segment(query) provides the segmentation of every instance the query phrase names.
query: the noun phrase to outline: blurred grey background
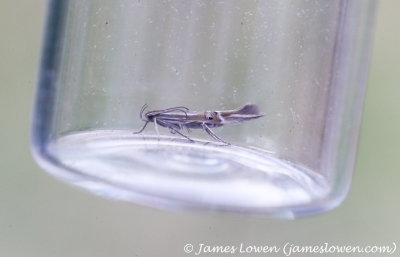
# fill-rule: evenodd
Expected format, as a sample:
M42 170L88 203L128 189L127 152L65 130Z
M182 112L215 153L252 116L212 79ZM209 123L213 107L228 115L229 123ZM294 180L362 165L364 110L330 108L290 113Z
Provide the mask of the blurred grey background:
M105 200L58 181L40 169L32 159L29 149L29 130L41 43L46 0L30 1L4 1L0 10L1 39L0 44L0 111L1 115L0 196L0 256L10 257L21 256L59 257L102 256L126 257L143 256L195 256L183 253L184 244L236 245L242 243L250 245L266 245L282 247L286 242L301 245L321 245L325 243L345 245L391 245L394 241L400 248L400 188L399 184L400 124L400 74L398 62L400 55L400 38L398 13L400 2L395 0L380 1L376 22L371 68L356 168L350 193L346 201L338 208L328 213L291 221L284 221L228 214L208 213L181 213L162 211L128 203ZM264 256L248 254L244 256Z

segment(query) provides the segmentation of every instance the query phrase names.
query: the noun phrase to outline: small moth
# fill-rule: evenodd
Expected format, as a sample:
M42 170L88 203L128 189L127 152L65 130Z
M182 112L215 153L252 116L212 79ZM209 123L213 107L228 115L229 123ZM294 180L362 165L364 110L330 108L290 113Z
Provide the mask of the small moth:
M148 111L143 115L144 111L148 107L146 103L141 109L140 114L140 119L145 122L144 126L138 131L133 133L136 134L141 133L150 121L155 123L157 132L157 125L168 128L172 134L177 133L192 142L195 141L184 134L180 131L185 127L189 133L191 129L202 129L208 133L214 139L228 145L231 145L216 135L211 129L212 128L218 127L229 124L239 124L249 120L255 119L264 116L264 114L259 112L258 106L254 104L247 104L239 108L233 110L219 111L192 111L185 107L175 107L159 110Z

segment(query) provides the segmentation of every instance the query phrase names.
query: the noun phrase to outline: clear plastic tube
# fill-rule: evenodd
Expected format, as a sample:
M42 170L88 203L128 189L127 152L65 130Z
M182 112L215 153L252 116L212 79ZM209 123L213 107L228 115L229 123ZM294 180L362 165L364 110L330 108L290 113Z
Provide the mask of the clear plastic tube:
M33 151L39 163L50 173L103 196L136 202L157 207L178 208L213 209L263 214L273 216L292 217L325 211L339 205L349 189L354 162L368 67L370 37L376 1L262 1L236 0L232 1L176 0L166 1L84 0L80 1L51 1L33 124ZM189 109L175 109L169 112L153 112L139 118L143 104L149 105L144 112L181 106ZM237 109L247 104L257 106L247 113ZM243 121L252 111L264 116ZM142 133L132 133L142 128L146 120L150 122ZM212 124L207 119L215 110L215 119Z

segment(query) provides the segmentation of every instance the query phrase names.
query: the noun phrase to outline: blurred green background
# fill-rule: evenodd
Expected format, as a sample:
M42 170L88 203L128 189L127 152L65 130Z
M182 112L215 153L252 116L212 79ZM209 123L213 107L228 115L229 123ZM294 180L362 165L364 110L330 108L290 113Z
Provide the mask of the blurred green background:
M41 170L32 159L29 149L29 136L31 113L37 73L46 1L4 1L0 10L0 25L1 29L0 54L1 153L0 158L0 257L28 256L32 257L111 256L117 257L152 256L187 256L182 249L187 242L196 245L200 243L228 245L241 243L282 246L286 243L320 245L324 243L351 245L391 245L394 241L400 248L400 188L399 184L400 134L400 72L399 68L400 48L399 18L400 1L394 0L380 1L376 22L371 68L356 169L351 191L346 201L338 208L325 214L303 218L293 221L283 221L236 215L209 213L181 213L162 211L127 203L106 200L60 182Z

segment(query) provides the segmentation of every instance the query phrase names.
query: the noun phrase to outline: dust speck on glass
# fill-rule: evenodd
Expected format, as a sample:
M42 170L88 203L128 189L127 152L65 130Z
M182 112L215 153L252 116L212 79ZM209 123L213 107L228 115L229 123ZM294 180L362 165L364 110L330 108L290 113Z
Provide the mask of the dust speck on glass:
M374 1L333 1L219 0L165 0L161 1L99 0L61 1L51 0L50 5L33 123L32 148L37 161L49 172L64 180L108 198L130 201L160 208L181 209L208 209L252 213L288 218L321 212L336 207L344 198L349 188L354 161L366 81L370 36L373 21Z

